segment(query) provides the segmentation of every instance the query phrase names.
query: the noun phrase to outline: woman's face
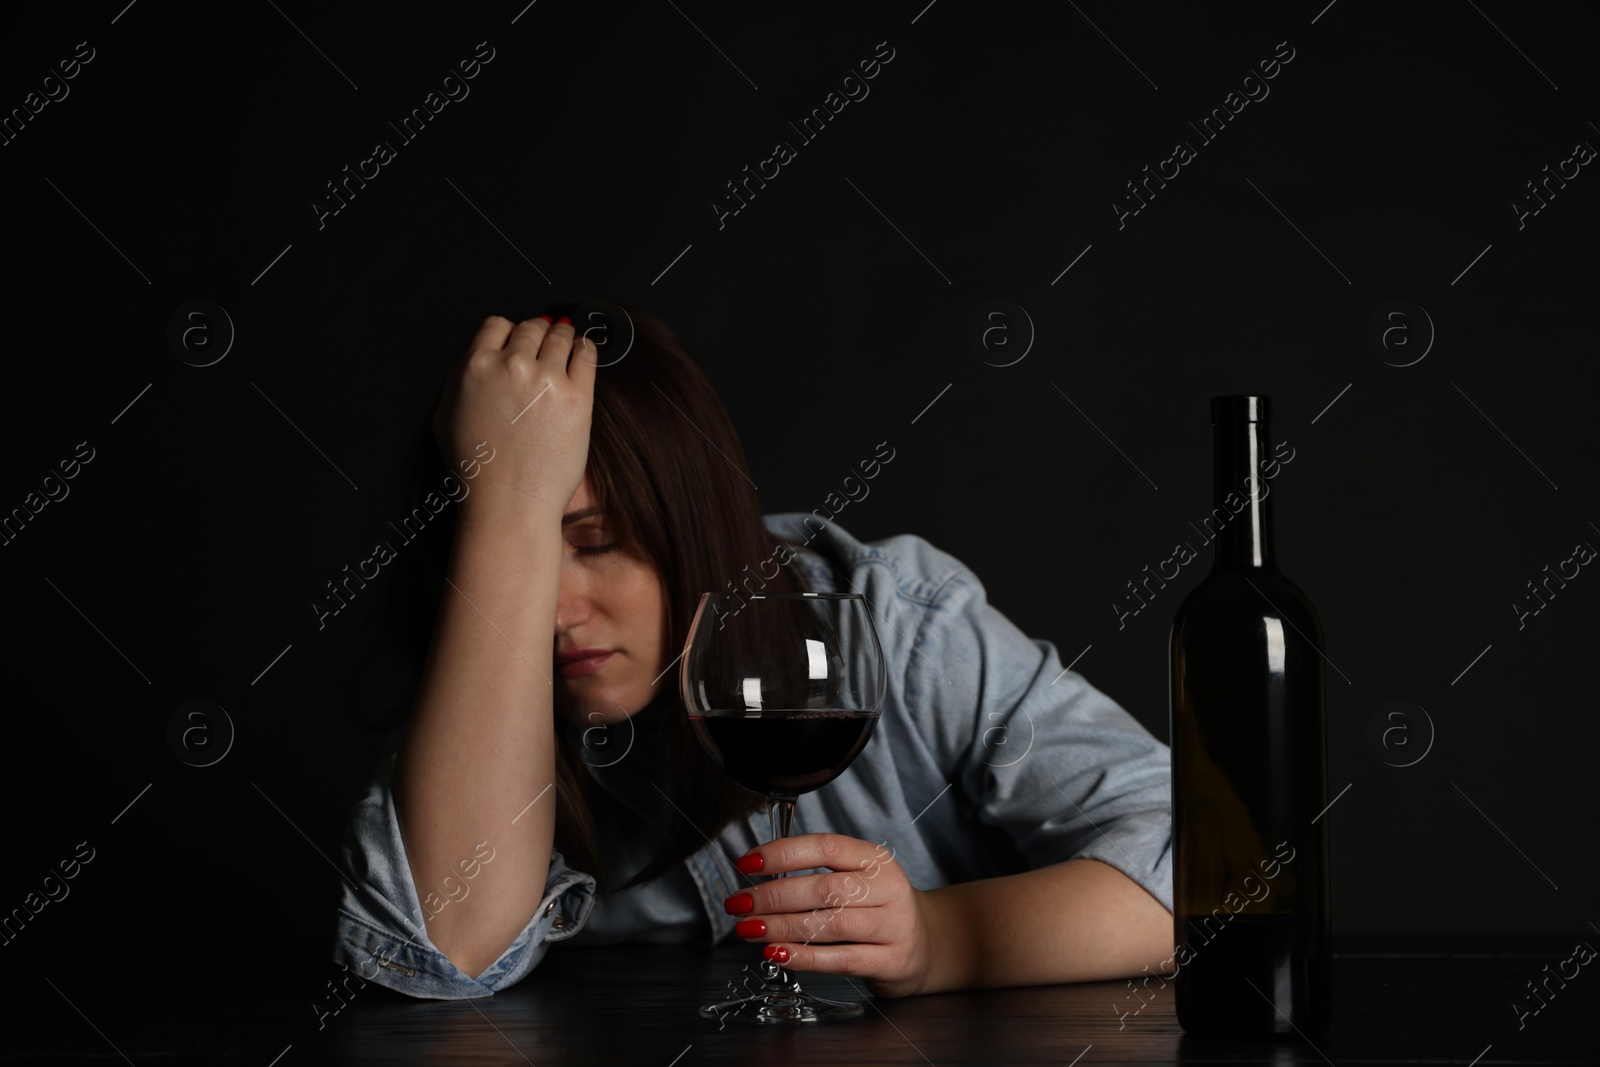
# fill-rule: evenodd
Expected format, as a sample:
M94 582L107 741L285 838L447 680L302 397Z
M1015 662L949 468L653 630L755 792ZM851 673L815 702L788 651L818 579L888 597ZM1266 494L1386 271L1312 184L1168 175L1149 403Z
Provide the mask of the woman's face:
M668 631L668 617L664 584L652 563L628 545L619 545L605 516L596 511L587 474L565 509L563 520L563 553L554 632L555 708L572 721L585 727L623 720L645 707L659 690ZM596 668L592 661L566 664L572 653L586 649L610 653Z

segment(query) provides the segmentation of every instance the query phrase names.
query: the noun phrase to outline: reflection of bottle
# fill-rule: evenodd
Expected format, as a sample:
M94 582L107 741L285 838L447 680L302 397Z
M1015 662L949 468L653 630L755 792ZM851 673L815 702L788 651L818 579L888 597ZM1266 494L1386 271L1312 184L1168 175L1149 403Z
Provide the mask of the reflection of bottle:
M1170 692L1174 834L1174 915L1177 946L1175 1000L1179 1023L1190 1033L1220 1036L1317 1036L1330 1021L1330 925L1325 808L1326 801L1323 633L1317 614L1305 596L1277 570L1272 555L1272 531L1263 470L1276 474L1279 459L1267 458L1267 397L1231 396L1212 399L1215 509L1205 522L1216 533L1214 569L1179 606L1170 637Z

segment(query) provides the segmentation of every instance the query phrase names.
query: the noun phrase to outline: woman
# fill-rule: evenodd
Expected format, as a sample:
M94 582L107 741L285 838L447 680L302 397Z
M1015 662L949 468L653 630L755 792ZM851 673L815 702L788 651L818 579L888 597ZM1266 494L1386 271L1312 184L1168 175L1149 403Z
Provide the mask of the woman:
M627 307L638 334L624 358L605 364L560 309L520 323L489 317L447 382L431 428L440 453L471 489L435 526L450 537L448 562L433 579L437 617L408 723L392 742L349 824L335 958L372 980L420 998L484 997L525 977L553 942L745 940L791 969L857 976L878 996L1126 977L1159 964L1172 942L1169 751L1114 702L1062 666L1051 643L1030 640L985 601L981 584L959 561L909 534L863 545L838 526L829 510L762 517L738 437L711 384L661 322ZM761 798L732 783L703 753L678 699L674 667L701 591L861 591L873 608L888 668L885 709L872 741L839 780L799 799L793 837L768 843ZM895 456L885 441L842 488L855 499ZM864 895L844 881L870 875ZM821 870L774 881L773 873Z

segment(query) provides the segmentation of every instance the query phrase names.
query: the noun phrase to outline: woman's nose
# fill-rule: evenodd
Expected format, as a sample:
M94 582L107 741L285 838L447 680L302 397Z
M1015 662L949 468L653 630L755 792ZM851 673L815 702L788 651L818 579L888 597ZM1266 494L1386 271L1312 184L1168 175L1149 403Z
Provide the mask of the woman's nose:
M557 635L583 622L588 612L588 600L578 582L571 577L567 569L563 568L562 576L558 588L558 595L556 608L555 629Z

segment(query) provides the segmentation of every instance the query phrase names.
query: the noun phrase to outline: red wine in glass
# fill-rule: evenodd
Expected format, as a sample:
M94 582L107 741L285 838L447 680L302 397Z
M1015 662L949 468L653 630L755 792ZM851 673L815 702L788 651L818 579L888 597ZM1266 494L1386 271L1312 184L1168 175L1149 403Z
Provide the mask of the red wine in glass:
M691 722L703 746L725 773L746 788L775 800L820 788L842 773L866 745L880 714L864 710L815 711L796 709L777 709L745 714L690 715Z

